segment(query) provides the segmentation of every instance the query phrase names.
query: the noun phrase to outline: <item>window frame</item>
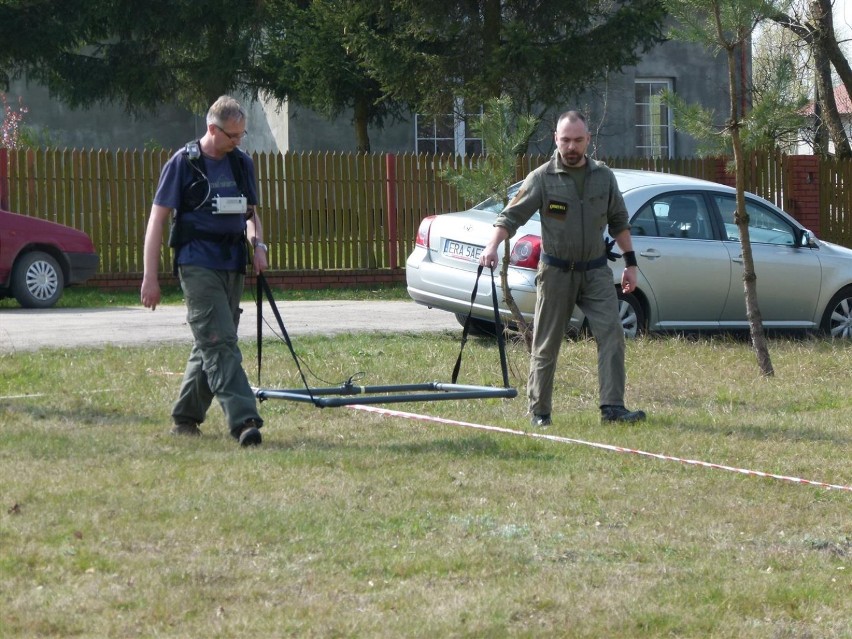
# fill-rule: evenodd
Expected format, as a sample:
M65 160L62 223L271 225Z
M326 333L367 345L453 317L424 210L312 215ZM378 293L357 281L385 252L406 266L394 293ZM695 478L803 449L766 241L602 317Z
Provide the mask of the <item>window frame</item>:
M635 132L634 143L634 149L640 157L652 158L663 157L667 159L675 157L675 144L673 120L673 111L671 107L663 104L659 94L662 90L674 91L674 79L663 77L643 77L634 79L634 109L635 117L634 128ZM659 141L656 146L652 143L648 144L639 144L644 139L639 135L643 130L651 132L652 136L656 127ZM653 113L655 109L659 112L659 108L665 108L666 114L666 124L653 123L654 117ZM648 102L640 102L637 95L640 85L647 85ZM643 109L648 115L648 120L644 122L639 122L639 114ZM652 93L653 84L661 84L666 86ZM653 151L658 148L660 153L655 155ZM660 100L656 105L655 100Z
M634 239L641 238L670 240L670 239L694 241L718 241L719 237L714 220L715 214L710 205L705 192L698 190L691 190L687 191L678 190L659 193L650 198L640 206L630 220L631 226L631 235ZM671 223L668 219L672 204L677 199L688 200L694 203L695 207L696 225L694 233L690 233L691 227L682 227L675 223ZM652 223L654 232L649 234L638 231L648 229L648 223ZM665 215L661 215L658 209L661 205L665 207Z
M442 154L448 151L438 151L441 142L452 142L453 154L462 157L482 154L484 150L484 142L481 137L468 136L468 119L475 117L481 117L484 109L480 108L478 113L465 113L463 100L457 98L453 113L434 116L416 113L414 122L415 148L415 154L425 153ZM452 135L439 136L439 121L446 119L443 129L452 129ZM467 152L469 144L479 145L479 152L472 154ZM423 128L431 127L431 135L421 135L421 122L425 123ZM428 145L429 149L421 148Z
M749 217L749 244L761 244L769 246L798 247L799 234L797 227L786 219L776 211L760 202L754 201L747 197L745 201L746 212ZM729 234L729 227L735 227L736 196L725 194L713 194L713 203L718 212L720 222L725 230L723 235L725 241L740 243L739 230L737 226L735 235ZM762 227L755 223L767 219L776 223L772 227ZM788 237L788 241L779 241ZM726 206L720 204L725 200ZM730 213L731 219L727 221Z

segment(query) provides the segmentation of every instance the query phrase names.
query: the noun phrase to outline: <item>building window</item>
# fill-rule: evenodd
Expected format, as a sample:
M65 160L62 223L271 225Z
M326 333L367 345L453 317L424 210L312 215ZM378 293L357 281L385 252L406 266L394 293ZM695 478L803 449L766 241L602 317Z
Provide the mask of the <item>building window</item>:
M474 137L470 125L469 120L474 117L478 117L482 114L464 114L460 100L457 105L457 113L438 116L430 116L418 114L415 117L416 139L416 153L445 154L452 154L462 156L482 155L483 151L482 138Z
M674 157L673 140L673 128L671 124L671 110L664 102L662 98L663 91L671 91L674 87L671 79L642 79L635 82L636 135L636 148L637 154L644 157L667 158Z

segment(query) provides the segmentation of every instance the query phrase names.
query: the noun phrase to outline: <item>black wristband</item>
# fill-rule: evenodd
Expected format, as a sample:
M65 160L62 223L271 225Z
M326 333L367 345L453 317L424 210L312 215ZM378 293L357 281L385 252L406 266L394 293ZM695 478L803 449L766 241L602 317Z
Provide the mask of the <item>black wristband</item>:
M637 266L638 265L634 251L627 251L623 253L623 257L625 262L626 267Z

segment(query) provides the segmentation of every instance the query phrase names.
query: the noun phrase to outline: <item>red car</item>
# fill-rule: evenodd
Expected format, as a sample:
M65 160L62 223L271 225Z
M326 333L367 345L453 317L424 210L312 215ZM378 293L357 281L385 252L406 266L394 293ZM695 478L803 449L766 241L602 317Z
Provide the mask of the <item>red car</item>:
M83 283L94 275L98 266L99 258L87 233L56 223L0 210L0 298L13 297L25 308L49 308L56 304L66 286Z

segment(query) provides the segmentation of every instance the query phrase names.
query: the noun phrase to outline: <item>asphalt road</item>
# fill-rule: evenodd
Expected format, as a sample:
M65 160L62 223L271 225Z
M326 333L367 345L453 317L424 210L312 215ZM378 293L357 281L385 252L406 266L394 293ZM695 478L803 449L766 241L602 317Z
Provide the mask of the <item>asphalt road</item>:
M37 350L43 348L67 348L112 345L138 345L150 343L191 343L191 333L186 321L186 311L184 305L169 305L152 311L141 306L94 309L0 309L0 353ZM335 335L340 333L396 331L415 332L462 330L453 315L408 301L293 301L276 303L290 337L307 334ZM239 332L240 339L254 339L256 335L256 306L251 303L244 303ZM272 337L272 327L280 333L271 308L265 304L263 308L263 335Z

